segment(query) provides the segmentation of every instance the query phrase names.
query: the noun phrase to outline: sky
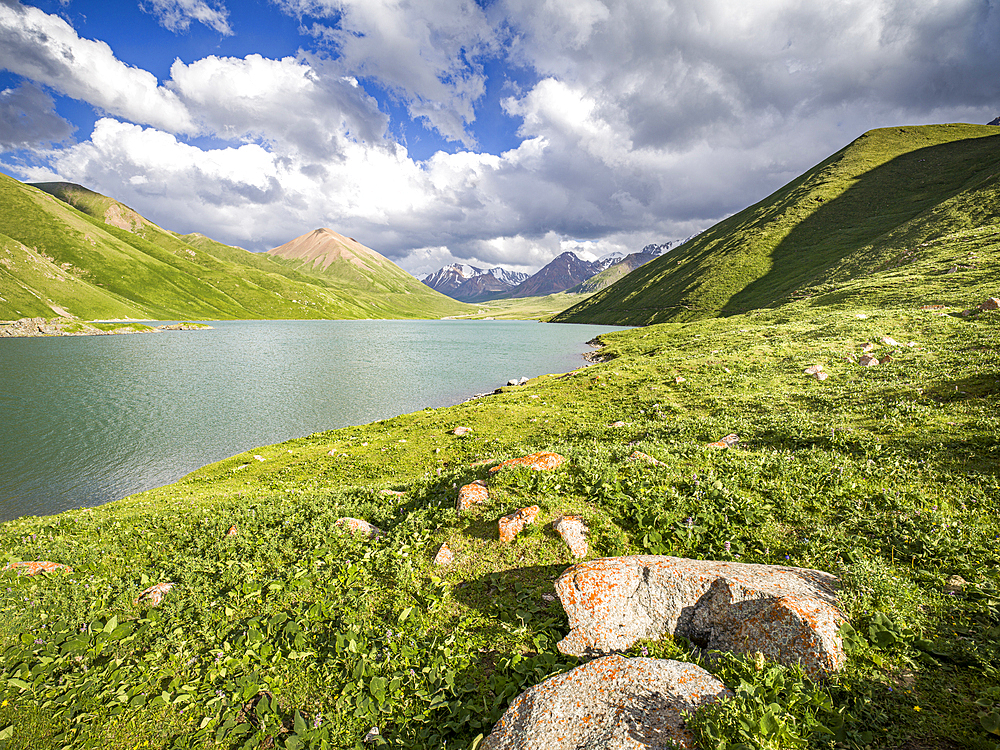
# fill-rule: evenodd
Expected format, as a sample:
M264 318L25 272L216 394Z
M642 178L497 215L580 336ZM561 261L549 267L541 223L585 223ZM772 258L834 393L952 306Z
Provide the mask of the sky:
M0 0L0 170L25 182L68 180L115 198L167 229L263 251L324 225L356 239L418 275L456 261L533 272L566 249L589 259L689 236L760 200L871 128L945 122L987 123L1000 114L1000 0L454 0L37 0Z

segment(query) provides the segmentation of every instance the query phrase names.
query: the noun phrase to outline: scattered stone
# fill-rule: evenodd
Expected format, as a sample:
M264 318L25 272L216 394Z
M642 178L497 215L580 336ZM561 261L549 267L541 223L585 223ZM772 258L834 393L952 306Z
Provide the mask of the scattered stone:
M623 421L618 420L610 425L610 426L614 428L618 428L625 427L626 423Z
M699 666L676 661L644 658L628 658L615 654L583 664L566 673L554 676L529 689L514 700L483 744L483 750L521 750L525 748L543 748L547 750L657 750L668 747L695 748L694 738L685 725L685 715L707 704L732 695L725 685Z
M944 305L936 304L929 305L924 305L919 308L921 310L939 310L944 308Z
M709 444L705 447L713 448L724 449L730 448L737 444L740 439L738 435L734 434L730 434L717 441Z
M18 575L25 575L32 576L42 573L61 571L72 574L73 570L70 566L49 561L24 561L22 562L12 562L4 566L3 571L16 571Z
M964 589L969 583L959 575L952 575L946 582L944 589L944 594L955 595L963 593Z
M666 464L643 452L636 450L627 458L628 461L641 462L656 466L666 466Z
M476 505L484 503L489 499L488 491L485 482L481 480L477 480L469 484L463 486L459 491L456 505L456 509L459 513L465 511Z
M436 554L433 560L433 563L438 566L443 566L451 564L454 560L454 554L450 549L447 543L443 543Z
M813 376L823 371L823 365L819 364L808 367L804 370L804 374L807 375Z
M684 377L678 375L677 377L676 375L674 382L677 384L681 384L687 381Z
M866 342L866 343L862 345L862 352L867 353L873 351L876 347L875 343L870 342Z
M263 462L267 460L263 457L259 455L254 455L254 459L256 459L258 461Z
M587 528L581 515L562 515L552 523L553 527L569 547L572 554L577 558L587 557L588 552L588 544L586 540Z
M375 537L383 534L382 530L366 521L361 519L347 517L343 517L336 520L336 525L341 526L346 526L349 532L353 534L357 533L361 533L369 537Z
M164 582L149 587L140 593L134 600L135 605L142 603L148 603L153 607L158 606L162 601L164 597L175 585L173 582Z
M858 362L861 366L868 367L875 366L879 364L879 360L871 356L866 354L861 357Z
M996 310L1000 309L1000 298L992 297L987 299L979 305L979 310L983 311Z
M896 347L900 346L899 342L889 336L883 336L880 340L883 345L891 347Z
M500 518L498 522L498 526L499 538L501 542L509 543L528 525L534 524L536 518L540 510L539 506L535 505L520 509Z
M462 426L458 426L453 430L453 434L457 436L463 436L471 432L471 428L466 427Z
M368 744L376 742L381 737L380 732L378 726L373 726L368 732L363 739L363 743Z
M657 639L667 634L683 636L702 648L740 653L761 652L767 659L784 664L800 663L811 677L840 669L846 660L838 627L846 620L839 607L835 592L837 578L821 571L789 567L641 555L593 560L576 564L565 571L554 586L568 617L571 631L557 646L562 653L581 656L624 650L640 639Z
M856 319L863 320L868 318L869 316L868 315L863 313L860 313L856 315Z
M228 530L226 535L229 536L236 536L238 532L237 527L236 525L231 525Z
M379 495L386 496L400 497L404 497L406 493L403 491L397 491L389 489L382 489L379 491Z
M336 450L335 448L329 451L327 455L331 456L335 456L337 451Z
M522 465L535 470L551 470L560 466L565 461L564 457L556 453L542 451L518 458L508 460L490 469L491 474L505 467L510 466Z
M952 267L948 269L945 273L947 275L953 274L957 273L959 269L958 266L952 266Z
M879 365L883 365L887 364L892 361L893 358L892 355L885 355L885 356L881 358L878 362Z

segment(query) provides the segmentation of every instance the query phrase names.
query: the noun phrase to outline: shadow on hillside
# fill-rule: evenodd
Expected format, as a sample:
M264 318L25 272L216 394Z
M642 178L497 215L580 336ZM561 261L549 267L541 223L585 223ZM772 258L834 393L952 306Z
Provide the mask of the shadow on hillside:
M1000 136L965 139L919 149L899 156L863 174L841 195L816 209L809 217L798 223L771 253L771 270L732 296L720 312L724 316L743 313L751 309L783 303L795 290L821 282L843 260L865 246L876 243L888 233L975 184L976 179L1000 171ZM856 277L880 270L894 259L883 257L876 252L868 258L858 258L850 272ZM942 234L960 228L943 228ZM807 198L814 204L822 198Z

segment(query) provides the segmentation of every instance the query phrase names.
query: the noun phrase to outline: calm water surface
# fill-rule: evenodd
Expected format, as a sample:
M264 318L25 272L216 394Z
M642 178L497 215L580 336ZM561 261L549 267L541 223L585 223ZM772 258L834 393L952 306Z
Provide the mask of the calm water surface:
M0 348L0 521L95 505L174 481L196 468L252 448L339 427L361 424L432 406L448 405L501 385L511 378L567 371L583 365L588 340L615 327L553 324L515 321L213 321L214 330L112 336L3 339Z

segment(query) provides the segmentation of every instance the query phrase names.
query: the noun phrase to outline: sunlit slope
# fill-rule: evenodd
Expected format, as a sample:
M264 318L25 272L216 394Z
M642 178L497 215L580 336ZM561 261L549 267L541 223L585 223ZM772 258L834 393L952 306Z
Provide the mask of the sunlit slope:
M803 298L825 304L844 302L879 304L884 288L894 301L930 299L957 303L986 270L967 255L997 242L994 236L1000 223L1000 132L996 127L954 124L872 130L767 198L720 223L670 253L633 272L620 281L557 316L558 321L636 325L735 314ZM906 285L882 283L884 273L907 281Z
M168 232L113 199L69 183L47 183L32 187L0 174L0 319L40 316L70 315L86 319L109 317L215 319L251 318L262 319L407 317L437 317L436 311L423 311L412 305L398 306L368 291L302 274L267 256L224 245L195 234L187 237Z
M267 255L288 268L334 285L370 295L370 302L374 310L397 309L423 315L455 315L474 311L474 307L454 300L430 288L377 252L355 240L327 228L320 228L307 233L269 251Z

